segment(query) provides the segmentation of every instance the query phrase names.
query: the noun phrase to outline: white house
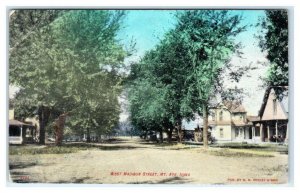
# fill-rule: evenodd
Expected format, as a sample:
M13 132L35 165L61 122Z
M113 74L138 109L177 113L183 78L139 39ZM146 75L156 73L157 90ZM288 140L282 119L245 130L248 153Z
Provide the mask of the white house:
M245 109L242 104L236 101L225 101L215 107L215 108L211 109L209 119L209 124L212 128L212 136L218 141L239 141L237 142L246 141L251 141L253 136L252 129L252 122L249 121L247 117L247 113Z

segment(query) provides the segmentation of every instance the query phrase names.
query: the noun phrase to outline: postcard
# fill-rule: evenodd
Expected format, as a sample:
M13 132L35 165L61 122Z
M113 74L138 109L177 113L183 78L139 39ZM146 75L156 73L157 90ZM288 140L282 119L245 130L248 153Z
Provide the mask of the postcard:
M289 134L293 129L289 123L289 64L289 24L290 10L285 8L267 9L123 9L13 9L8 10L9 102L9 118L7 128L8 183L16 185L35 184L165 184L212 185L266 185L275 186L290 184L289 145Z

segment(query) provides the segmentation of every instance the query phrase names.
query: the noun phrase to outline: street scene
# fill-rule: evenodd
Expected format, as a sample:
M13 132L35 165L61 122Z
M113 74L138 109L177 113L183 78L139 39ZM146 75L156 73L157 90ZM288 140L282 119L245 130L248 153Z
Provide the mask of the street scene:
M96 143L89 145L80 143L66 144L60 152L52 147L45 146L39 147L33 146L15 147L11 147L10 152L10 173L11 180L20 183L71 183L104 184L243 184L247 183L252 184L283 184L287 183L288 159L286 147L271 145L258 146L258 145L239 147L235 144L228 144L227 147L212 146L211 150L205 150L197 146L189 145L166 144L162 145L147 142L136 137L121 137L106 143Z
M254 10L183 9L173 10L127 10L11 9L9 13L9 90L7 136L7 178L9 183L18 184L189 184L208 185L257 184L280 185L289 183L289 134L292 129L289 124L289 90L288 9Z

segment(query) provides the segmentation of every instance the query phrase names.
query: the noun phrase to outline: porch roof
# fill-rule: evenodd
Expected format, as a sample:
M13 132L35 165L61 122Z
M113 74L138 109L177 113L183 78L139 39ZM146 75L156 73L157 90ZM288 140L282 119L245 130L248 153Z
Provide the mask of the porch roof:
M232 125L235 126L250 126L253 124L251 123L242 121L238 121L234 120L233 122L232 120Z
M25 123L24 123L20 121L16 120L12 119L14 120L9 120L9 125L21 126L25 125L28 126L32 126L32 125Z
M247 122L241 121L233 120L231 121L210 121L207 123L211 126L220 125L225 125L240 126L249 126L253 124L251 122Z
M260 121L260 117L258 116L247 116L247 120L251 122L256 122Z

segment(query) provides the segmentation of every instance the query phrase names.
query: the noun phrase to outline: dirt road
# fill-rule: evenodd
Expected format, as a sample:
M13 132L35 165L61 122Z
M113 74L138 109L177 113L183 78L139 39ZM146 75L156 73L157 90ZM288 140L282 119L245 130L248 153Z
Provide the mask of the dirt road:
M127 184L146 183L144 184L157 183L162 184L167 183L176 184L180 183L195 184L233 184L240 183L269 184L287 183L287 175L288 155L274 154L274 157L246 156L239 157L235 156L220 156L211 154L200 147L196 148L188 148L182 145L162 146L145 142L137 138L123 138L110 144L99 144L99 148L89 149L67 154L48 154L26 155L13 155L9 156L11 178L16 182L43 183L85 183L108 184L117 184L115 183Z

